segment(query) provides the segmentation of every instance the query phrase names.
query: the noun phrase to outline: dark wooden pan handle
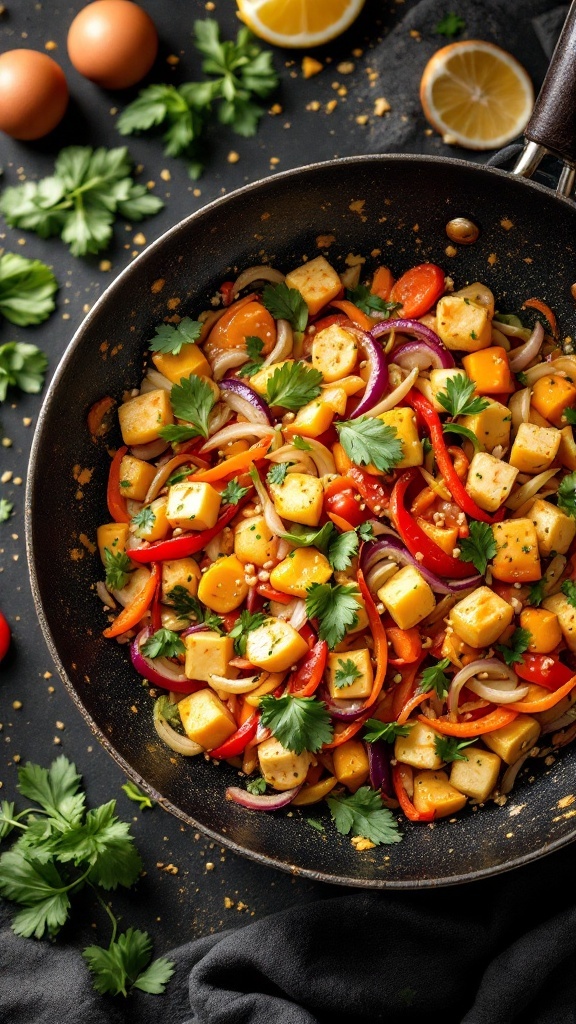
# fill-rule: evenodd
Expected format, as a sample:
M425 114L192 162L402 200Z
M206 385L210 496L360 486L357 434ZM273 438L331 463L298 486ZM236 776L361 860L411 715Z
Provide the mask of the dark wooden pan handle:
M524 133L526 139L544 147L568 162L576 164L576 0L573 0L530 120Z

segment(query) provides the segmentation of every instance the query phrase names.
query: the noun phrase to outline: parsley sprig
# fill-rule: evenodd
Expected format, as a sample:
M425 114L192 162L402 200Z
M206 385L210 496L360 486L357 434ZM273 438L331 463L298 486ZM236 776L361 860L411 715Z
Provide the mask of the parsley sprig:
M287 694L278 698L268 695L263 696L260 701L261 719L262 725L268 728L285 748L299 754L305 750L315 752L332 739L333 729L330 716L323 702L314 697L298 698Z
M193 619L196 624L204 623L211 631L222 632L222 618L206 607L182 585L176 585L166 596L173 606L176 614L180 619Z
M285 363L275 369L273 374L269 377L266 386L266 399L269 405L276 406L296 411L320 395L320 385L323 379L321 372L299 361Z
M358 623L358 617L360 593L355 584L324 584L314 583L307 588L306 605L307 618L317 619L319 624L318 633L320 639L325 640L331 649L341 642L349 629L355 627Z
M467 378L459 373L456 377L446 379L446 392L440 392L436 395L437 400L450 415L454 418L461 415L474 415L483 411L489 404L487 400L478 396L473 397L476 386L476 382Z
M391 811L383 806L380 794L367 786L362 786L352 795L331 795L326 798L337 831L344 835L352 834L368 839L376 845L398 843L402 838L399 832L398 823Z
M4 253L0 258L0 314L13 324L20 326L39 324L48 318L55 308L54 296L58 289L58 283L50 268L39 260L26 258L16 254Z
M222 494L222 504L235 505L248 493L249 488L240 485L237 476L228 482Z
M403 737L409 735L410 727L406 725L400 725L395 722L383 722L377 719L370 718L365 722L366 731L363 737L365 741L372 743L382 740L388 743L392 744L398 736Z
M488 524L477 521L469 521L469 537L460 539L459 543L461 559L472 563L480 574L485 575L488 563L496 555L497 546L492 529Z
M106 547L104 551L105 583L110 590L120 590L124 588L129 580L134 566L128 555L121 551L116 552Z
M237 655L245 657L248 634L254 630L260 628L266 621L267 617L263 612L252 613L244 608L228 635L234 639L234 648Z
M532 638L530 631L523 628L519 627L515 629L506 643L500 643L495 645L495 649L499 651L502 655L506 665L511 666L516 663L522 664L524 660L522 655L528 648Z
M474 743L475 739L466 740L462 741L455 737L436 735L434 741L436 754L440 757L443 762L448 763L456 761L467 761L468 757L461 752L467 747Z
M141 649L143 654L150 659L154 659L160 657L175 658L177 655L185 653L185 645L177 633L167 628L160 628L147 638Z
M301 333L305 330L308 320L308 307L301 293L296 289L289 288L284 282L274 285L266 285L262 294L262 302L267 309L275 319L283 319L288 320L295 332Z
M48 362L46 356L37 346L27 343L13 341L0 345L0 402L5 400L9 386L16 387L26 393L33 394L38 394L42 389Z
M188 317L184 317L177 325L167 324L162 324L156 327L155 336L149 343L149 349L154 352L158 352L175 356L180 354L183 345L197 342L200 336L202 325L199 321L195 321Z
M395 428L383 423L380 419L366 416L362 416L356 419L338 422L334 424L338 432L340 441L348 457L358 466L363 466L372 463L380 472L389 473L403 457L403 444Z
M401 304L387 301L372 293L367 286L360 284L354 288L346 290L346 298L350 301L358 308L369 315L382 314L386 317L390 317L396 310L400 308Z
M170 393L170 399L174 415L188 425L182 425L170 424L160 428L159 433L164 439L173 442L179 442L197 437L208 438L208 420L215 403L215 398L213 390L207 382L196 376L191 375L187 378L182 378L180 383L173 386Z
M264 359L262 352L264 345L262 339L256 336L246 336L246 350L249 360L238 369L237 374L240 377L251 377L261 369Z
M576 471L565 476L562 480L556 492L558 507L568 515L576 518Z
M349 659L338 659L338 667L335 672L334 681L337 688L343 688L352 685L362 674L353 660Z
M438 697L442 699L447 696L450 685L450 679L446 676L445 671L450 665L449 658L445 658L430 666L423 671L420 682L420 688L421 692L426 692L433 691Z
M359 535L354 531L347 531L340 534L332 522L328 522L319 528L307 527L295 524L290 532L280 535L296 547L305 547L314 546L327 557L333 570L340 571L347 569L358 552L359 544Z

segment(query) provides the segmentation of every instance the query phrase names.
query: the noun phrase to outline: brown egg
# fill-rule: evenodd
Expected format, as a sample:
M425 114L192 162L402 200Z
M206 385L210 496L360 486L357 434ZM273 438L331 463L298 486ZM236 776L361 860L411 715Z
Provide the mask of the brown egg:
M0 130L12 137L21 140L35 140L47 134L61 121L67 107L69 95L66 79L63 70L52 58L38 51L26 49L13 49L0 55Z
M82 75L104 88L121 89L134 85L144 77L154 62L158 47L157 29L148 14L130 0L96 0L82 9L73 20L68 33L67 44L69 57L73 65Z

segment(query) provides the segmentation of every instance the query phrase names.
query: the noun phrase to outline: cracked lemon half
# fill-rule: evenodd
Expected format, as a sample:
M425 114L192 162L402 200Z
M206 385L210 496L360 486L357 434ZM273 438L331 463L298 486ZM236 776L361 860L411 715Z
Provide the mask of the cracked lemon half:
M308 48L326 43L346 30L359 14L366 0L237 0L240 17L255 35L276 46L291 48Z
M445 142L476 150L496 149L505 145L522 133L532 113L534 98L532 82L522 65L510 54L494 44L477 40L467 40L447 45L434 54L424 69L420 87L420 97L425 116L429 122L444 138Z

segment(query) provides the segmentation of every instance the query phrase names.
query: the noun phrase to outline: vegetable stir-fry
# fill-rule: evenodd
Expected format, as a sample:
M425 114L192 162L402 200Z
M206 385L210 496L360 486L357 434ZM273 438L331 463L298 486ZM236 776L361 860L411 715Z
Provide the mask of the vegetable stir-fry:
M139 391L117 409L123 443L111 461L107 497L110 520L98 528L98 545L106 576L97 589L110 617L104 636L128 643L134 669L153 686L155 728L166 745L185 756L201 754L232 764L244 783L227 788L226 797L254 811L327 803L337 828L360 847L398 841L399 811L412 822L429 822L492 799L502 804L527 756L570 741L576 732L576 440L576 357L559 347L555 318L543 301L527 298L524 316L496 314L493 293L481 282L456 290L441 268L429 263L410 268L397 280L382 266L364 284L349 270L341 277L322 255L285 274L264 265L220 286L219 304L197 316L161 323L149 343L150 363Z

